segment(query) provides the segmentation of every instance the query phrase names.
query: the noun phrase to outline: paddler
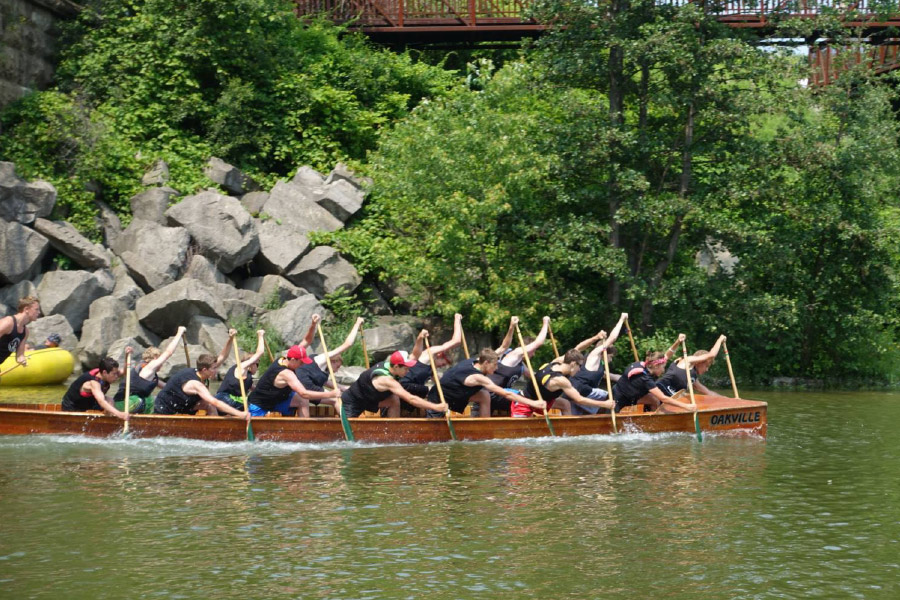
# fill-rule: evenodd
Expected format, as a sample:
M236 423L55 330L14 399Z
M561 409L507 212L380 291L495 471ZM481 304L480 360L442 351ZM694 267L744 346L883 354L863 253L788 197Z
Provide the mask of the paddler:
M259 379L255 388L248 398L250 412L254 416L264 416L269 412L277 412L285 416L293 416L295 409L298 417L309 418L309 400L326 400L338 397L341 392L336 390L320 391L307 390L300 382L294 372L302 365L312 364L304 345L295 345L289 348L284 357L272 363Z
M400 383L404 390L415 396L424 398L428 395L429 389L427 383L432 377L431 364L433 360L436 370L450 365L451 361L446 353L459 346L462 341L462 315L458 313L454 316L453 332L450 339L442 344L432 345L429 350L424 348L424 342L429 333L426 329L421 330L417 337L410 357L415 361L413 365L401 379Z
M41 315L41 309L38 299L33 296L27 296L20 299L16 314L0 318L0 364L11 355L15 354L17 363L24 366L28 364L24 355L28 333L27 325L37 320Z
M244 375L244 393L249 394L253 389L253 376L258 372L259 361L265 350L265 330L259 329L257 333L257 346L253 355L243 351L240 357L241 365L241 371ZM228 369L218 390L215 397L238 410L243 410L244 406L241 391L240 381L236 378L237 364Z
M178 328L175 337L162 353L159 348L152 346L143 351L140 363L133 366L130 383L130 392L129 413L153 413L153 392L164 387L164 383L158 378L158 372L179 347L186 328L182 326ZM125 381L122 381L114 397L115 407L120 410L124 410Z
M309 355L310 362L302 364L295 371L295 375L306 390L314 392L323 392L326 388L331 389L331 385L327 362L331 362L331 369L336 373L343 364L342 353L348 349L354 344L360 328L364 321L362 317L358 318L342 344L330 350L327 354ZM318 403L331 405L335 405L335 400L329 397L318 400Z
M544 409L545 403L540 401L522 398L515 390L503 389L492 382L489 376L496 371L499 357L493 349L485 348L480 351L478 357L462 360L445 372L439 379L444 398L450 409L456 412L463 412L470 402L475 402L479 407L479 414L485 417L490 417L491 392L508 401L518 400L529 406L540 409ZM431 406L427 412L428 417L443 417L445 411ZM436 386L429 391L428 399L434 404L439 403L439 394Z
M102 358L99 362L98 367L82 374L71 383L62 400L62 410L68 412L84 412L90 410L101 410L108 414L124 420L128 416L124 412L117 409L110 398L106 397L106 393L109 389L110 385L121 376L118 361L108 356ZM126 352L131 350L127 347Z
M618 322L608 336L602 331L576 345L575 349L581 352L592 344L596 345L586 357L583 367L569 378L573 386L582 397L594 400L605 400L609 397L605 384L605 371L603 361L603 352L606 350L609 358L615 353L615 344L628 313L622 313ZM597 414L601 409L596 406L570 402L571 414L576 416L580 415ZM610 379L614 382L619 379L619 375L610 374Z
M611 409L614 404L611 400L600 400L592 399L582 396L572 384L570 378L579 372L585 359L581 352L573 348L567 351L560 359L541 366L534 375L540 394L535 389L530 377L527 382L524 396L511 404L510 413L512 417L529 417L533 414L543 414L543 409L536 409L523 401L523 397L534 400L540 397L546 404L547 408L556 407L565 415L571 415L572 411L570 401L581 405L586 408ZM561 397L564 393L566 398Z
M218 368L226 358L237 332L231 328L227 341L217 358L207 354L201 354L196 361L196 368L188 366L180 370L170 377L164 388L158 394L154 403L154 414L170 415L177 414L192 414L200 409L206 410L207 414L215 415L221 412L234 416L249 419L250 413L239 410L214 397L203 382L215 376Z
M416 363L405 351L394 351L387 360L363 372L360 376L341 396L344 409L349 418L359 417L364 411L377 412L384 408L389 418L400 417L400 399L415 407L424 409L447 410L447 404L438 402L436 406L427 400L407 392L402 386L400 381Z
M678 347L685 338L684 334L679 334L678 339L664 354L660 352L648 352L643 362L634 362L625 369L613 389L613 394L617 412L627 406L641 404L647 406L652 411L656 410L662 403L670 404L692 412L696 410L694 406L666 396L656 385L655 379L661 376L665 372L666 364L673 355Z
M727 338L721 334L710 351L700 350L696 351L693 355L688 357L688 361L691 366L691 375L693 388L696 393L712 396L722 396L709 389L698 380L700 376L707 372L712 365L719 351L722 344ZM670 365L663 376L656 382L656 386L667 396L673 396L680 391L687 389L686 371L684 364L684 357L678 359Z

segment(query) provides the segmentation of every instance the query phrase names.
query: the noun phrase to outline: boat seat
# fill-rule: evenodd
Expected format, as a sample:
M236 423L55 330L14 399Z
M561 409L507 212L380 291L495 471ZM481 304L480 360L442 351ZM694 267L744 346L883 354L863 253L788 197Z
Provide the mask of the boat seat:
M103 415L104 413L104 411L100 410L86 410L85 413L88 414Z
M322 404L317 405L310 405L310 417L314 417L327 418L332 417L332 418L337 416L335 410L333 406Z
M207 416L208 412L204 409L200 409L195 412L193 416Z
M265 417L268 418L279 418L284 416L280 413L281 412L276 411L270 411L266 413Z
M616 414L640 414L645 412L645 405L640 404L624 407Z
M551 416L562 416L562 413L563 414L561 410L556 408L551 408L549 409L548 410L548 415ZM533 415L536 416L544 416L542 415Z
M364 411L360 414L358 418L381 418L380 412Z

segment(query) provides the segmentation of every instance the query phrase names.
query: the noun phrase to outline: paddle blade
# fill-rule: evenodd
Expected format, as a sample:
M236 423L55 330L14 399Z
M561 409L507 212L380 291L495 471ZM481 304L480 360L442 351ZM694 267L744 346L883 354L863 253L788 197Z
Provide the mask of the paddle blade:
M695 429L698 441L702 443L703 439L702 438L702 434L697 413L694 413L694 417Z
M253 430L252 425L248 420L247 429L247 441L255 441L255 436Z

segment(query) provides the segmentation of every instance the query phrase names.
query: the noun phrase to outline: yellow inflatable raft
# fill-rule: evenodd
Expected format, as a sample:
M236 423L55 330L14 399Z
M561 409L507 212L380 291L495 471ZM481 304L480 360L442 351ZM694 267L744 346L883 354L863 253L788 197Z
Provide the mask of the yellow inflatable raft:
M48 348L46 349L26 351L27 366L21 366L0 377L0 386L6 387L23 386L50 385L63 383L71 374L74 366L74 356L69 352L60 348ZM0 366L0 374L16 364L15 355L10 355Z

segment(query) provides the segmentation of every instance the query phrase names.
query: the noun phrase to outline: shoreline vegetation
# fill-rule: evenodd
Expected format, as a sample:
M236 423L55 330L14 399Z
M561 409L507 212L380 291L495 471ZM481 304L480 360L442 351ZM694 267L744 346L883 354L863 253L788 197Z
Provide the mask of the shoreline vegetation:
M91 0L63 33L55 86L29 95L0 112L0 161L15 164L15 176L52 183L58 196L47 221L66 221L89 240L112 247L103 221L114 216L125 229L136 219L134 197L147 192L146 178L164 163L166 176L151 183L163 212L208 193L237 198L262 230L282 228L289 217L257 210L287 185L309 185L311 172L354 173L366 199L336 225L306 231L309 243L276 268L271 261L232 261L237 249L212 262L211 277L225 276L233 286L292 269L326 247L353 269L360 282L329 298L336 332L359 313L440 323L459 311L486 344L503 331L512 314L531 324L550 314L558 339L571 343L612 325L613 315L629 312L641 351L662 348L684 330L692 350L709 347L719 334L727 334L738 380L751 385L791 380L804 387L843 381L847 387L900 386L900 333L897 309L900 165L897 76L849 67L830 87L808 87L808 66L791 51L763 46L749 33L724 27L695 7L543 0L534 8L537 18L561 25L517 50L392 51L322 21L297 19L288 0ZM797 38L814 30L838 43L852 43L834 22L780 23L779 34ZM257 185L237 192L208 175L212 156ZM65 272L81 268L56 249L47 252L41 272ZM708 375L710 381L728 381L720 360ZM5 292L22 283L0 274ZM190 252L203 252L192 232ZM138 281L145 294L158 286Z

